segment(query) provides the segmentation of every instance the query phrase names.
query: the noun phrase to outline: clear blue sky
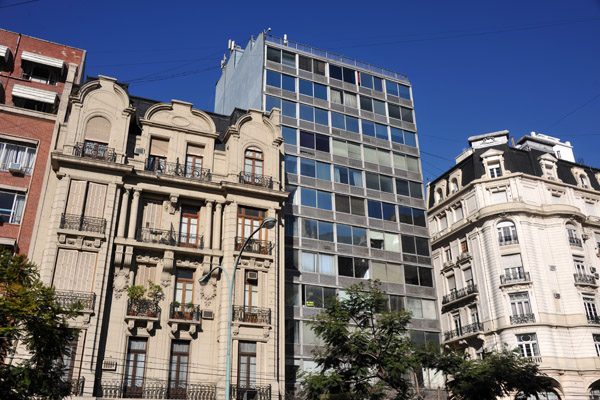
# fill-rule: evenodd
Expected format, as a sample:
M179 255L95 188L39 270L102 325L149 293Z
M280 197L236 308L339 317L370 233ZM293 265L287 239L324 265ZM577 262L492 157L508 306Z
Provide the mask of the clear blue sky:
M468 136L506 129L517 139L532 131L549 134L572 142L576 158L583 158L586 164L599 167L598 152L600 141L600 0L421 1L221 1L84 1L80 2L40 0L14 6L27 0L0 0L2 28L88 50L86 75L104 74L130 83L130 94L166 101L174 98L191 102L198 108L212 111L215 84L220 74L219 64L227 48L228 38L244 45L250 37L269 27L277 37L287 33L290 40L332 51L406 74L412 83L425 180L434 178L453 164L453 160L467 145Z

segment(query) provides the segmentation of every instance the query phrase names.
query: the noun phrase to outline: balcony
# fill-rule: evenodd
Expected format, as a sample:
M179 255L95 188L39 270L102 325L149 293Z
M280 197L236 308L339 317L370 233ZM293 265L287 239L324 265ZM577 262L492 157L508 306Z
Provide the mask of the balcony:
M269 241L265 241L250 239L244 251L251 253L267 255L272 255L273 243ZM235 251L240 251L244 243L245 239L244 237L235 237Z
M272 177L257 174L242 172L239 173L239 183L273 189L273 182Z
M525 272L522 268L515 272L516 273L502 275L500 276L500 280L502 285L512 284L522 282L530 282L530 276L529 272Z
M242 306L233 306L233 310L232 321L236 321L240 322L262 324L271 324L271 309L261 308Z
M73 214L69 214L61 213L60 229L70 229L80 231L92 232L97 233L104 234L106 227L106 221L104 218L90 217L82 215Z
M263 386L259 386L245 387L245 385L236 385L231 385L231 400L271 400L271 385Z
M203 248L203 235L193 235L185 233L180 233L174 230L163 230L151 228L140 228L137 229L136 241L145 243L160 244L181 247L187 247L201 249Z
M158 399L179 399L202 400L216 400L216 386L208 384L180 382L170 382L166 380L144 379L126 380L124 381L101 381L99 395L103 398L123 398Z
M73 151L74 156L110 162L116 162L116 154L114 148L110 148L103 144L92 142L88 142L84 143L80 142L74 146Z
M505 235L500 235L499 238L499 245L502 246L519 244L518 237L515 235L503 236Z
M584 274L580 273L576 273L575 275L574 273L574 278L575 284L583 285L588 286L597 286L596 279L593 275Z
M478 294L477 284L471 284L466 287L462 289L453 291L449 294L444 296L442 302L443 305L462 299L474 294Z
M171 176L187 178L199 181L210 181L212 177L210 169L202 168L198 168L193 165L188 165L178 162L161 162L163 161L155 158L147 158L145 165L145 170L155 172L157 176L161 174Z
M67 308L73 306L81 306L81 311L93 312L96 297L95 293L82 292L68 291L63 291L55 290L55 297L56 303L62 307Z
M587 320L589 324L598 325L600 325L600 317L596 315L597 316L587 316Z
M444 333L444 340L447 341L464 336L480 332L483 330L483 325L478 322L468 325L464 326L459 329L455 329Z
M77 379L72 379L68 381L71 383L71 395L74 396L82 396L83 394L85 379L84 377L81 377Z
M523 358L525 358L529 360L529 361L533 363L540 364L542 363L542 357L538 356L527 356Z
M532 312L527 314L515 315L511 315L510 318L510 323L513 325L523 324L530 323L535 323L536 321L535 316Z
M158 318L161 311L157 301L153 301L148 299L137 299L129 298L127 304L127 315L131 317L141 317Z
M171 303L169 311L169 319L174 320L199 322L201 319L201 310L199 305L188 304L182 305L175 303Z
M579 247L583 247L581 239L580 239L576 237L572 237L570 236L569 238L569 242L570 246Z

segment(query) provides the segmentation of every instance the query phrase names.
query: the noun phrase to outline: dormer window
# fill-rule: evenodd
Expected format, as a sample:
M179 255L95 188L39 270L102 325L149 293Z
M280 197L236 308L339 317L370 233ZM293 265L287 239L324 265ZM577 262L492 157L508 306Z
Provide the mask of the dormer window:
M436 204L441 202L443 199L443 193L441 188L437 188L435 192L435 202Z
M580 175L579 176L579 182L581 187L584 188L589 188L589 182L588 177L582 174Z
M587 189L591 188L590 181L590 180L585 170L581 168L577 167L572 167L571 171L576 181L577 186L581 187L582 188Z
M458 186L458 182L457 178L452 178L450 182L450 187L452 195L453 194L457 192L458 192L459 188Z
M510 172L505 168L503 155L503 151L493 148L491 148L481 155L485 172L485 174L481 178L487 177L492 179L501 177L506 174Z
M495 162L497 163L492 163L488 165L488 173L490 178L495 178L500 177L502 176L502 172L501 167L499 162Z

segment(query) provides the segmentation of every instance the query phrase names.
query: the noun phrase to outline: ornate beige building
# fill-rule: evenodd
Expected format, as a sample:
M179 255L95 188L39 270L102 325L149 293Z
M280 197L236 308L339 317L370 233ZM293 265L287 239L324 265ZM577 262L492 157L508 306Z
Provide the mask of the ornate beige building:
M445 345L465 349L474 357L506 347L520 349L521 354L538 363L542 371L555 379L558 385L556 392L542 394L541 399L600 399L600 318L598 312L598 272L600 265L600 170L574 163L571 144L543 135L524 136L513 148L508 145L508 130L469 138L470 148L457 157L455 166L428 185L429 224L432 240L432 252Z
M68 111L59 115L58 141L53 150L41 216L34 229L37 240L29 257L40 266L43 281L54 286L63 303L79 302L85 306L82 315L72 323L82 329L70 357L64 360L77 395L87 398L172 398L205 399L224 398L229 298L227 276L218 269L204 282L199 279L220 264L232 276L235 259L243 242L265 217L275 217L278 222L274 229L263 228L248 245L240 261L234 288L232 334L232 398L277 398L283 390L284 375L283 352L283 233L281 207L288 194L282 190L283 142L279 127L279 111L235 110L230 117L197 110L189 103L174 100L169 104L129 96L127 87L110 78L101 76L76 89L71 96ZM133 289L145 292L140 298Z

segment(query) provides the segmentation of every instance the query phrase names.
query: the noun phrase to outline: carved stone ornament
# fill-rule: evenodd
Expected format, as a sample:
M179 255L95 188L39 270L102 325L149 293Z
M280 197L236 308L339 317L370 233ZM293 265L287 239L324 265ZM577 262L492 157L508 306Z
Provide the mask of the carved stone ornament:
M268 338L270 335L270 328L268 327L263 327L263 336L264 338Z
M151 264L158 264L161 260L161 258L155 255L151 255L146 253L147 254L136 254L136 262L140 263Z
M114 275L113 286L115 298L119 299L125 291L129 283L129 274L127 270L117 270Z
M258 260L255 258L250 258L248 259L242 259L240 260L240 264L243 268L256 270L257 269L267 269L271 266L271 261L269 260Z
M177 267L180 268L189 268L196 269L201 266L203 262L203 258L191 258L193 259L188 258L182 259L178 258L175 262Z
M233 336L237 336L239 333L239 325L233 325L232 328L232 334Z
M58 242L61 244L65 244L66 242L66 234L62 233L59 233L58 236Z
M200 284L200 290L201 296L204 302L207 307L211 305L212 301L215 299L217 291L217 282L215 278L211 278L209 282Z

